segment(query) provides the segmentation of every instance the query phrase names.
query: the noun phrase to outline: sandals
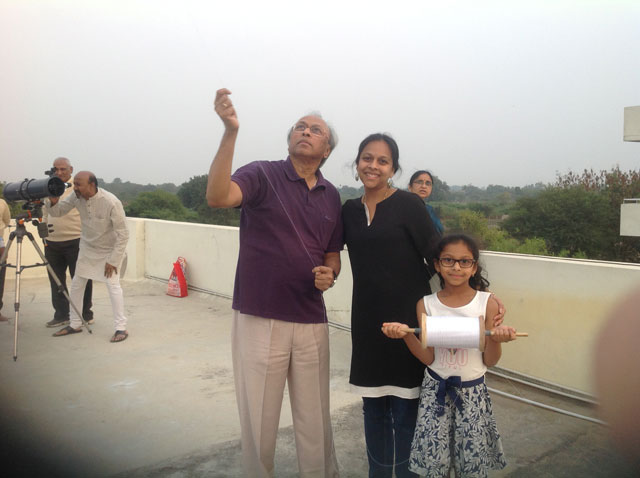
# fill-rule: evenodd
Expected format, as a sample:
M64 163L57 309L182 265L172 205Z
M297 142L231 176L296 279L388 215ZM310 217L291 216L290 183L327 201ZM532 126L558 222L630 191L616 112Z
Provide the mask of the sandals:
M70 335L83 332L82 331L82 329L75 329L70 326L66 326L53 334L54 337L58 337Z
M117 330L114 334L110 340L111 343L114 343L121 342L127 339L128 335L128 331Z
M58 337L81 333L83 329L75 329L70 326L66 326L53 334L54 337ZM122 342L128 338L128 331L117 330L111 338L110 341L112 343Z

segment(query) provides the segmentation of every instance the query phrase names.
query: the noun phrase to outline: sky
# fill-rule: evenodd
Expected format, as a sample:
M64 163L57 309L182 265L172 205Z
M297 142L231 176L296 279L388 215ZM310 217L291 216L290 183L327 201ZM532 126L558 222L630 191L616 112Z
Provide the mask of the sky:
M57 156L69 157L76 170L89 170L109 182L115 178L145 184L180 183L207 172L224 129L213 109L214 92L221 87L230 88L240 123L233 169L254 160L287 158L286 133L298 118L317 110L337 131L340 142L321 171L333 184L356 186L352 164L360 141L372 132L388 132L398 141L402 171L393 179L403 188L414 170L426 168L450 185L511 186L553 182L558 174L586 169L639 169L640 143L623 142L623 107L640 105L640 2L633 0L467 1L395 0L257 1L235 0L0 0L0 182L42 177Z

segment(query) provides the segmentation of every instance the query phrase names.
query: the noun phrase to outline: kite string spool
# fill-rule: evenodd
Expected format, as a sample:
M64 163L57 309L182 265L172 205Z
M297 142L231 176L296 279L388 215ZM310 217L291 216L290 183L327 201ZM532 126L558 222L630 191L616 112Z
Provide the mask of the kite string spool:
M484 330L482 318L476 317L465 317L459 316L453 317L429 316L426 321L426 334L428 346L446 348L483 348Z

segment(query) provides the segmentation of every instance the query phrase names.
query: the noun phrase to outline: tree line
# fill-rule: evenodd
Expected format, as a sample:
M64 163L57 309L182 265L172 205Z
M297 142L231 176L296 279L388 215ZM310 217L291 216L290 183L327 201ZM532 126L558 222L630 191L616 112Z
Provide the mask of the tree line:
M624 198L640 198L640 170L621 171L617 166L610 170L574 172L556 176L556 182L549 184L538 183L522 187L511 187L496 185L480 188L472 185L450 186L435 176L433 192L429 200L444 224L446 232L463 232L475 236L485 250L640 263L640 238L619 236L620 208ZM240 210L209 208L205 198L207 175L200 175L191 178L179 186L169 183L158 185L142 185L123 181L117 178L111 183L100 180L101 186L113 193L124 203L127 216L233 226L239 226ZM338 188L342 201L359 197L363 194L362 188L343 186ZM12 213L19 210L19 204L12 204Z
M558 174L554 183L542 186L538 184L520 191L518 196L507 197L504 193L512 195L512 191L505 191L489 201L474 201L466 203L435 202L434 205L449 232L465 232L473 235L479 239L484 249L495 251L626 262L640 262L640 238L620 236L620 207L624 199L640 197L640 170L621 171L618 166L608 170L585 170L581 173L570 172L563 175Z

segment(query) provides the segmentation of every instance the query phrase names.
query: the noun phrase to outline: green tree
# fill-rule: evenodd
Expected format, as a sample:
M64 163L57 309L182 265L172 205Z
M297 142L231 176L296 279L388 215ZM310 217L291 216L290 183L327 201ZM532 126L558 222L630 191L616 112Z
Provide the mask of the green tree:
M640 170L623 171L617 166L608 171L604 170L598 171L584 169L581 174L570 172L564 175L558 175L555 186L563 189L578 187L601 194L608 200L610 208L610 215L613 225L608 232L611 240L610 250L602 251L600 257L614 260L636 262L640 262L640 239L631 237L619 237L620 206L625 198L635 198L640 197Z
M494 208L491 203L485 202L473 202L466 205L469 210L476 212L480 214L484 217L488 217L494 212Z
M240 210L235 208L228 209L224 208L212 208L208 206L206 199L207 175L201 175L193 177L188 181L180 185L177 195L184 206L194 211L197 217L197 221L201 223L234 226L239 226L240 218Z
M162 190L155 190L157 191L145 192L138 195L124 210L128 216L144 218L161 219L176 221L195 222L198 215L184 207L176 195Z
M432 175L433 183L432 193L430 197L429 196L429 201L446 201L450 200L450 189L447 183L443 181L435 175Z
M562 188L550 187L535 197L522 198L518 200L508 219L504 221L503 226L512 236L522 239L538 236L545 240L551 253L555 255L562 253L570 257L586 256L595 259L613 259L611 255L617 238L615 232L618 228L607 198L597 191L577 186Z
M207 175L201 175L193 177L188 181L180 185L177 195L184 206L193 209L195 209L202 205L206 200Z
M141 192L149 192L159 190L163 190L172 193L176 193L177 189L177 186L171 183L166 183L159 185L155 185L149 184L145 185L134 183L128 181L124 182L119 178L115 178L113 182L109 183L98 177L99 186L112 193L118 197L122 201L125 206L136 198Z
M364 188L361 186L360 188L356 188L349 186L341 186L338 190L341 199L342 205L346 201L350 199L354 199L362 196L364 192Z
M489 227L487 220L481 213L469 210L463 210L457 215L452 232L462 232L473 237L479 242L479 246L483 249L492 251L521 253L541 255L548 255L546 244L543 239L534 237L525 239L523 243L511 236L503 229Z

